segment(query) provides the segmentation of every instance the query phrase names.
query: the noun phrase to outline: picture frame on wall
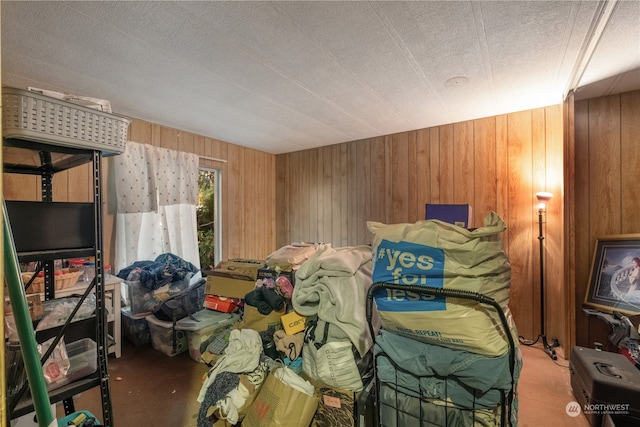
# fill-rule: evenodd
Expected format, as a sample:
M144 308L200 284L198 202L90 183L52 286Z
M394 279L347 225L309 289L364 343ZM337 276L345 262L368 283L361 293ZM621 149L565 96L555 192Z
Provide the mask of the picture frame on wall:
M592 308L611 313L615 311L629 315L640 314L640 234L626 234L597 237L591 267L591 271L587 291L585 297L584 305Z

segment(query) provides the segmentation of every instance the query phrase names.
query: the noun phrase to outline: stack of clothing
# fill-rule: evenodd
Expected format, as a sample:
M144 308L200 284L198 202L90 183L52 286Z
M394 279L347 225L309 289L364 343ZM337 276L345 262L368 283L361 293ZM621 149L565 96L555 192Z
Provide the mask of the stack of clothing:
M305 330L305 342L302 350L303 372L311 378L337 388L359 391L363 388L363 380L371 375L371 355L373 343L365 313L367 292L371 285L372 250L369 246L362 246L334 248L328 245L322 245L300 266L296 273L296 282L292 299L292 305L296 312L308 318Z
M226 420L229 424L234 425L241 421L248 407L253 401L268 372L262 351L262 341L258 332L250 329L233 329L229 338L229 342L222 355L206 375L197 400L201 405L198 417L198 427L210 426L219 420Z

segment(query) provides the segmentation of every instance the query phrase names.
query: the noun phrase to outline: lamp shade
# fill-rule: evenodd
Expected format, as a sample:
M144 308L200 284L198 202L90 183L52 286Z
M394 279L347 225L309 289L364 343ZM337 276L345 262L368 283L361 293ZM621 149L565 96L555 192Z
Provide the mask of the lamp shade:
M536 195L537 198L540 203L545 203L549 201L553 196L553 194L549 192L537 192Z

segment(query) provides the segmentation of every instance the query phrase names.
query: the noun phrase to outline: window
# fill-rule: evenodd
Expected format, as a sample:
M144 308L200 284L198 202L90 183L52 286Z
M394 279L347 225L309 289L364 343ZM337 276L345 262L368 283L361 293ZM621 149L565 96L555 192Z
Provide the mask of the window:
M197 228L200 263L202 269L213 269L221 259L221 225L220 204L221 198L220 169L205 168L201 167L199 170L198 185Z

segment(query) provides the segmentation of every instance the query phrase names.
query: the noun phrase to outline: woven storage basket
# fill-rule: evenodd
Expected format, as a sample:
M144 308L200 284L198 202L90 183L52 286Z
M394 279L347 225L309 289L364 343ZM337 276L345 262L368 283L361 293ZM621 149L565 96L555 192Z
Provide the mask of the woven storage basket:
M124 152L128 129L130 123L128 119L43 95L35 92L5 87L2 91L2 119L3 137L21 139L55 144L70 147L103 151L107 155L119 154Z
M74 286L83 272L82 270L77 270L65 268L66 269L62 269L63 274L55 275L54 280L56 291ZM44 277L36 277L26 291L27 294L44 293ZM22 273L23 282L26 284L30 280L34 273Z

